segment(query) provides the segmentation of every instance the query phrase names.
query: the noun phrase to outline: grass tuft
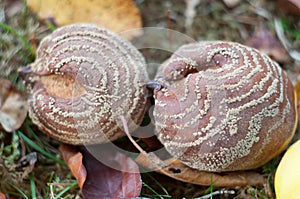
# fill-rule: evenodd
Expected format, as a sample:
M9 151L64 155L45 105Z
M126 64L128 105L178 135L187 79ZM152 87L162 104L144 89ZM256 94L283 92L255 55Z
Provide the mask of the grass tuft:
M78 185L77 181L75 181L73 182L57 194L54 198L55 199L59 199L61 197L71 189L76 186Z
M10 182L6 180L5 179L5 183L11 186L12 187L17 191L18 191L18 193L10 192L11 195L20 196L21 196L26 199L30 199L29 198L21 188L18 187L20 186L15 185Z
M58 158L52 154L42 148L30 139L23 133L21 131L17 131L18 135L30 146L48 158L52 160L53 160L59 164L63 166L66 166L66 163L62 160Z
M23 35L19 34L17 30L16 30L12 27L4 23L0 23L0 28L10 33L21 41L24 47L29 53L29 60L34 60L35 56L35 52L32 47L31 45Z

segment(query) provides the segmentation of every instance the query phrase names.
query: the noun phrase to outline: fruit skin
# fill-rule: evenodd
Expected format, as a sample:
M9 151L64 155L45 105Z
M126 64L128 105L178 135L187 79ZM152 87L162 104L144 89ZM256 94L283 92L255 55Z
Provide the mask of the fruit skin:
M300 158L299 154L300 150L300 140L298 140L290 147L284 155L277 169L275 176L275 186L276 198L279 199L298 199L300 196Z
M264 54L252 48L234 42L218 41L201 41L201 42L184 45L177 50L160 68L154 81L154 92L155 106L153 112L157 136L168 152L188 166L203 171L222 172L254 169L261 166L282 152L293 138L297 121L295 98L293 85L285 73L276 62Z
M53 138L62 142L73 145L94 144L103 143L117 139L125 135L119 123L119 116L123 114L128 122L130 132L134 131L141 123L146 110L147 96L147 90L144 85L148 80L148 75L146 71L146 64L144 59L140 52L129 42L115 33L102 27L97 26L93 24L79 23L58 28L42 40L38 47L36 60L28 66L28 72L24 77L28 95L29 115L33 122L39 129Z

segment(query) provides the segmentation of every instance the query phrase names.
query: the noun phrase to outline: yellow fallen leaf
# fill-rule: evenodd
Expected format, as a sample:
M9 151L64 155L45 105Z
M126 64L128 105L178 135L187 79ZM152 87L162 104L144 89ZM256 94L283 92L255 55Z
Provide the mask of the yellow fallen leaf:
M117 33L136 28L141 28L142 24L141 20L140 11L132 1L133 0L115 0L111 1L103 0L78 0L74 1L64 0L26 0L27 4L32 11L38 14L41 19L50 19L55 21L56 25L61 26L79 22L93 23L109 29ZM124 35L128 39L138 36L143 32L139 31L133 31L129 34Z
M275 190L277 199L295 199L299 198L300 194L300 158L299 154L300 150L300 140L299 140L291 146L284 155L277 169L275 176Z

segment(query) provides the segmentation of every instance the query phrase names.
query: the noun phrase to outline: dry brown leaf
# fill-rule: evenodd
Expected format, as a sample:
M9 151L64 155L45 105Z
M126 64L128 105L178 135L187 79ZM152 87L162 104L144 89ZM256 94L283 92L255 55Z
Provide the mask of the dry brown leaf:
M259 185L263 185L265 181L264 177L258 173L251 171L228 172L220 173L215 173L200 171L189 167L183 164L179 161L173 158L158 163L157 158L153 158L154 153L149 156L149 154L146 155L142 153L134 160L139 164L144 167L150 170L154 170L160 173L168 176L174 179L186 182L195 184L208 186L212 184L217 187L231 187L238 186Z
M67 164L78 183L78 185L82 190L83 185L86 180L87 174L87 172L82 162L83 157L81 153L76 150L75 147L64 144L62 144L61 146L60 144L59 150L62 155L64 160Z
M253 35L245 44L249 46L253 47L268 55L273 59L281 63L285 63L289 61L289 57L287 52L284 48L270 31L266 29L267 28L262 25L261 25L256 28L256 29Z
M5 79L0 79L0 123L4 129L5 131L10 132L17 129L21 126L24 121L26 117L28 108L26 99L25 98L24 93L18 90L13 87L9 80Z
M82 147L80 151L74 146L62 144L59 148L64 160L66 161L68 166L77 180L80 188L85 199L108 198L133 198L139 196L142 186L142 184L138 166L133 160L119 152L110 148L106 148L105 145L98 145L92 146L102 155L100 156L106 160L105 164L96 159L91 153ZM113 169L107 165L114 165Z
M297 14L299 15L300 13L300 0L278 0L278 2L279 8L283 10L288 13Z
M88 173L87 179L83 186L82 193L85 199L112 198L134 198L139 196L142 187L142 183L138 165L131 159L123 154L109 147L107 149L105 145L98 145L94 147L98 153L105 161L105 163L103 163L98 160L86 150L81 151L84 157L83 161Z
M115 0L111 1L103 0L78 0L74 1L64 0L26 0L28 6L42 19L46 19L54 21L56 25L61 26L79 22L94 23L118 33L128 30L137 28L141 28L142 24L140 12L134 3L130 0ZM124 36L128 39L141 35L142 31L132 31L132 34L127 34Z
M0 97L1 95L0 100L0 107L2 107L8 96L10 92L10 90L12 86L9 80L5 79L0 79Z

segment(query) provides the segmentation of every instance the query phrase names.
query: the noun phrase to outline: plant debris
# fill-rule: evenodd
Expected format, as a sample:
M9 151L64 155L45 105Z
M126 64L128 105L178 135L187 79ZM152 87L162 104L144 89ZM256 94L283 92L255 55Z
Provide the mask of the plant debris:
M67 164L78 183L78 185L82 190L83 185L86 180L87 174L87 172L82 162L83 158L82 153L78 152L74 146L67 145L65 144L61 144L59 148L60 153L61 153L64 160Z
M216 173L206 172L193 169L185 165L179 161L173 158L165 160L163 162L164 167L161 167L162 163L157 164L157 160L155 163L152 158L153 154L149 154L145 155L141 153L135 160L139 164L145 168L150 170L154 170L160 173L168 176L177 180L178 180L195 184L207 186L213 185L217 187L226 187L245 186L249 186L253 185L260 186L264 184L266 180L264 176L254 171L234 172L225 172L220 174Z
M5 79L0 79L0 123L6 132L11 132L19 128L23 123L26 117L28 109L27 102L23 93L13 87L9 80Z
M109 150L101 145L95 145L101 156L107 162L103 163L96 158L87 150L83 148L79 151L74 147L66 145L61 145L60 150L71 171L77 180L80 188L85 199L108 198L134 198L139 196L142 187L142 183L138 167L136 163L128 157L119 152L115 151ZM114 168L113 168L109 165L114 165Z

